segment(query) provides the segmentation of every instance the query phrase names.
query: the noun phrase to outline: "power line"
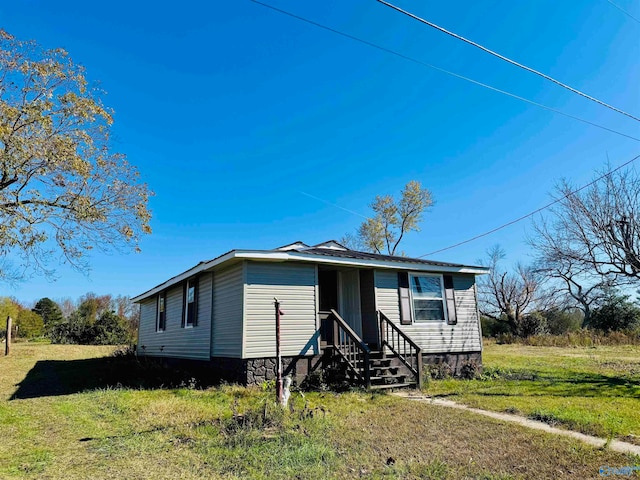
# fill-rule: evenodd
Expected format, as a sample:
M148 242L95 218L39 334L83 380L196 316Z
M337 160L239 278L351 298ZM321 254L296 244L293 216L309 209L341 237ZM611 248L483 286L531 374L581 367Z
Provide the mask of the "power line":
M433 255L444 251L449 250L489 235L523 220L532 216L577 193L584 189L589 187L618 170L625 167L640 158L640 154L635 157L601 176L589 183L570 192L564 196L553 201L529 213L518 218L486 232L444 248L422 255L416 258L421 258Z
M548 75L518 62L500 54L471 40L468 39L426 20L383 0L376 0L376 1L393 9L422 23L464 42L511 64L541 77L585 98L598 104L640 122L640 118L626 112L572 87Z
M626 10L621 7L612 1L611 0L607 0L608 2L609 3L622 12L629 17L635 21L635 22L640 23L640 21L639 19L635 17Z
M320 28L369 46L412 62L429 68L490 90L535 106L564 116L606 131L640 142L640 138L620 132L590 121L545 105L473 79L444 69L439 67L413 58L398 52L349 34L324 25L289 12L256 0L250 0L253 2L280 13Z
M463 80L536 106L610 132L640 142L640 138L635 137L603 126L539 103L455 73L416 59L395 51L311 20L256 0L250 1L280 13L296 19L380 50L394 55L417 64L428 67ZM418 259L451 249L491 234L513 224L530 217L562 200L561 198L519 218L477 236L447 247L422 255ZM299 191L304 195L363 218L369 218L363 215L307 193ZM576 190L567 196L575 193L595 183L609 174L628 165L640 157L640 155L621 165L607 174Z

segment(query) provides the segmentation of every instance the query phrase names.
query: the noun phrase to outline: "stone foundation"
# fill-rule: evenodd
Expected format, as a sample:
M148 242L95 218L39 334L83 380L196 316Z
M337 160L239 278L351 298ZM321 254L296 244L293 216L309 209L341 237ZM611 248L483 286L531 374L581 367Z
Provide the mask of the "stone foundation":
M245 385L260 385L264 382L275 380L277 372L276 357L248 359L221 357L214 357L209 361L153 357L169 366L186 370L203 379L207 383L215 384L223 381ZM331 364L330 348L325 355L305 356L290 356L282 357L283 371L283 376L290 375L296 384L300 384L308 374L316 370L326 368ZM423 366L442 364L446 363L450 367L452 375L459 376L464 365L471 361L482 367L482 352L462 352L460 353L423 353ZM392 359L392 364L401 369L406 369L399 359Z
M277 373L277 365L275 357L264 358L248 359L243 360L246 374L245 381L245 385L259 385L266 381L275 380ZM294 381L299 384L310 372L323 367L324 364L322 355L310 356L282 357L283 376L291 376Z
M423 353L423 366L433 365L437 365L445 363L451 368L451 374L454 376L460 376L462 367L469 362L475 362L481 369L482 365L482 352L463 352L459 353Z

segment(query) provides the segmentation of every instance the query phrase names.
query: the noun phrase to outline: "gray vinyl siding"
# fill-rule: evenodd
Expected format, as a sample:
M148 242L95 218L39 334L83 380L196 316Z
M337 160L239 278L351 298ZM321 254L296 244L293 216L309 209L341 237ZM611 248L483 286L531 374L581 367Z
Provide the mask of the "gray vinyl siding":
M475 275L453 275L457 316L457 325L449 325L443 321L434 322L417 323L410 325L400 325L400 314L397 271L389 270L375 270L376 300L377 308L383 312L390 320L396 324L419 345L423 348L425 353L454 352L481 351L481 344L480 331L475 292Z
M142 355L146 354L146 349L141 348L144 344L145 348L148 345L155 334L157 309L157 295L144 300L140 304L140 317L137 348L138 350L138 354Z
M316 291L317 277L315 265L290 263L246 262L246 270L244 336L244 358L275 357L275 321L274 296L281 302L281 309L284 313L281 320L281 355L312 355L318 352L317 327L317 304Z
M213 327L211 331L211 357L224 357L241 358L242 352L243 294L244 290L243 271L243 264L241 263L232 267L214 274L213 309Z
M211 294L211 274L204 274L198 279L197 325L191 328L182 328L183 294L184 287L182 283L166 291L166 327L164 332L156 332L156 315L157 295L150 298L141 303L141 315L138 352L144 355L196 359L208 359L210 348Z

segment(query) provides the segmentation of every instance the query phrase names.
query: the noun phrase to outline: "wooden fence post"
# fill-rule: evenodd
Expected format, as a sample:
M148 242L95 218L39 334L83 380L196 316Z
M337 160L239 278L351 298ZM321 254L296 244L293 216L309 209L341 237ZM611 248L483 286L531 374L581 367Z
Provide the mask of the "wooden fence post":
M11 336L12 320L10 316L7 317L6 330L6 336L5 341L6 339L5 350L5 356L8 356L10 352Z

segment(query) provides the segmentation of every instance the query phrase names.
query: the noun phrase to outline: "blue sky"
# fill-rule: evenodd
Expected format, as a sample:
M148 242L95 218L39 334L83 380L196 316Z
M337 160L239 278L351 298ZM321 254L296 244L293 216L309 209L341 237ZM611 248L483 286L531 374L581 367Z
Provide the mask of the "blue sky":
M26 0L0 3L0 25L18 38L35 40L47 47L64 47L108 93L103 102L115 109L114 150L124 152L156 194L151 201L153 234L143 239L141 254L92 254L90 272L86 275L59 264L55 281L34 277L1 292L29 302L44 296L75 298L87 292L135 295L198 263L235 248L269 249L298 239L313 244L353 231L363 218L314 199L303 192L364 215L375 194L395 194L412 178L432 190L436 202L419 231L408 236L402 247L409 256L419 256L487 231L548 203L554 184L563 176L578 184L589 181L608 159L614 167L640 153L638 143L490 91L326 31L245 0L230 2L91 2ZM640 115L640 25L605 0L554 2L467 1L417 2L398 0L397 5L636 115ZM390 10L373 0L333 1L271 1L271 5L424 61L634 136L640 136L639 124ZM482 239L436 255L439 260L473 263L493 244L502 244L511 262L528 260L529 250L523 240L530 224L527 220ZM617 0L617 4L640 19L640 2Z

